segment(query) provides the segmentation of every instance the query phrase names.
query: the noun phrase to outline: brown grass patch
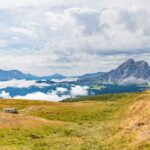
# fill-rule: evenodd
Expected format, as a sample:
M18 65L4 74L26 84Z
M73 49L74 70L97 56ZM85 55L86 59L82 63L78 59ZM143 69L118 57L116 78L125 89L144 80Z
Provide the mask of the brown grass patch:
M45 126L52 125L58 125L63 123L60 121L50 121L42 118L30 116L28 116L21 114L14 114L4 113L0 113L0 129L5 129L3 128L7 129L20 128L32 128Z
M122 128L122 132L127 136L130 135L134 136L135 139L132 146L134 146L146 141L150 140L150 101L147 96L146 99L140 100L137 101L132 104L129 108L125 110L123 120L121 122L120 127ZM148 97L148 94L147 95Z

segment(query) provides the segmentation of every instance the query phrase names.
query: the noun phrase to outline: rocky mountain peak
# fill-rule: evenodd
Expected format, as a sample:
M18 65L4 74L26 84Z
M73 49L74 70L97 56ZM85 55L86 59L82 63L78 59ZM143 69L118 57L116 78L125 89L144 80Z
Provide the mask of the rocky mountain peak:
M106 81L111 81L111 82L115 81L116 82L132 77L139 79L143 79L146 80L150 79L150 67L147 62L143 61L136 61L133 59L128 59L128 60L121 64L120 66L113 70L109 72L104 75L103 76L102 80L108 82Z

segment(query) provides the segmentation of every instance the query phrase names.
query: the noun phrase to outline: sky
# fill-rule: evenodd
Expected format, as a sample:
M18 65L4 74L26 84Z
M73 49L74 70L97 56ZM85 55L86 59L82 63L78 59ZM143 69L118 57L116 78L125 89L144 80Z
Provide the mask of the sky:
M28 72L37 75L47 75L55 73L59 73L70 76L71 75L80 75L85 73L107 71L114 68L127 59L132 58L139 60L144 60L150 63L150 5L149 0L54 0L4 0L6 1L0 0L0 69L10 70L11 69L17 69L26 73Z

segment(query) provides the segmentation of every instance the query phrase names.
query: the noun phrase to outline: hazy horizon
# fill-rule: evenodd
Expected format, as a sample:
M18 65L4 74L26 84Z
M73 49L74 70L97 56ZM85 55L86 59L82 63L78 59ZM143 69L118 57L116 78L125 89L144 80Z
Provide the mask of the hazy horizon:
M133 58L129 58L124 61L121 61L120 64L118 64L109 70L103 70L105 71L101 70L98 70L94 72L86 72L82 74L78 74L72 75L62 74L61 72L59 73L60 72L55 72L47 74L40 75L36 74L32 74L31 72L25 72L22 70L18 70L14 68L15 69L11 68L13 69L6 69L8 70L2 69L0 67L0 70L11 71L15 70L20 71L23 73L30 74L40 77L54 75L55 74L59 74L63 75L67 77L71 77L80 76L87 74L91 74L101 72L106 73L104 72L108 72L115 69L120 66L120 65L126 61L130 60L128 59L133 59L135 61L143 61L147 62L147 61L139 59L139 60Z

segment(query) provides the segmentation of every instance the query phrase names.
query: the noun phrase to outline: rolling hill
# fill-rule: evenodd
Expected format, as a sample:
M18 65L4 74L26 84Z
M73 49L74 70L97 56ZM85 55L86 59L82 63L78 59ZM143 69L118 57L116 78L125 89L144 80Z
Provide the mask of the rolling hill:
M149 90L141 93L136 93L128 94L130 93L111 95L113 94L106 95L102 95L91 97L86 97L78 99L70 99L65 102L55 102L37 101L15 100L4 99L0 100L0 111L4 108L11 107L16 107L19 111L19 115L0 113L0 149L13 150L19 150L23 149L28 150L87 150L108 150L112 149L117 150L123 149L128 150L132 149L137 150L150 150L150 109L149 111L150 103L150 99L149 101L150 94Z

